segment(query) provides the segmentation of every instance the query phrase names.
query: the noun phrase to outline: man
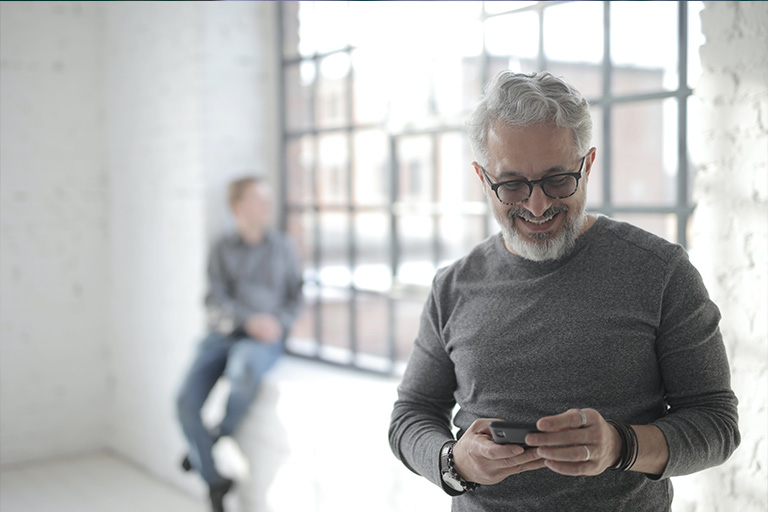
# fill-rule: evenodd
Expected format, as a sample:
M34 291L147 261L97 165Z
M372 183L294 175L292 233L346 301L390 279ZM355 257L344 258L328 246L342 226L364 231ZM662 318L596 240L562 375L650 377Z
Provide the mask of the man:
M183 463L185 470L195 468L208 485L213 512L223 511L223 498L234 484L217 471L212 455L213 444L222 436L232 436L244 416L257 392L260 381L282 353L284 340L300 309L302 279L295 249L287 237L269 228L271 209L271 193L269 185L258 177L246 177L229 184L229 201L236 225L236 232L221 237L212 248L208 267L209 289L206 299L210 333L200 344L193 364L184 381L176 403L182 428L190 446L190 453ZM231 385L225 415L220 425L212 433L206 429L201 419L200 411L212 388L222 375L229 378Z
M427 478L453 496L453 511L606 510L669 511L673 494L669 477L695 472L724 462L740 442L737 420L737 400L731 389L728 363L718 326L719 314L683 249L630 225L585 212L587 182L597 153L591 140L590 107L578 91L548 73L525 75L503 72L493 80L468 125L476 160L472 165L501 232L477 245L468 255L438 272L422 315L420 330L393 409L390 436L391 448L409 469ZM489 424L495 419L535 426L521 444L495 444ZM458 441L453 439L449 422L455 405L459 407L453 418Z

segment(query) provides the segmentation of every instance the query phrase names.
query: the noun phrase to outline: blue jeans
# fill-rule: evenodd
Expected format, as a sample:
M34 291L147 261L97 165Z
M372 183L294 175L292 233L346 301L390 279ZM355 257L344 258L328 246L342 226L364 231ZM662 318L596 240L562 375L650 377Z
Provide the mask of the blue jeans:
M275 363L283 351L283 342L268 344L243 336L228 336L217 333L210 333L200 344L194 361L184 381L177 399L177 412L185 436L190 446L189 461L209 485L223 479L215 467L212 455L212 446L218 436L232 435L247 411L257 392L263 376ZM201 410L211 390L223 374L230 380L231 388L227 402L225 415L216 434L211 434L204 426L201 416Z

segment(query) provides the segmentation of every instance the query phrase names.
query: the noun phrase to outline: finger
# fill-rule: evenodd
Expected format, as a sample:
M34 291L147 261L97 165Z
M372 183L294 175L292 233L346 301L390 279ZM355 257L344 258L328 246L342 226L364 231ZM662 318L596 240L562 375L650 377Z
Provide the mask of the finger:
M577 463L586 462L590 461L595 454L595 448L585 444L562 447L540 447L536 449L538 455L547 460L564 462Z
M525 440L529 446L566 446L582 444L592 444L593 440L590 437L593 431L586 429L573 429L555 432L528 434Z
M573 463L556 461L545 459L545 466L556 473L568 476L574 476L595 474L595 463L591 462L585 462Z
M490 423L496 421L502 421L504 420L493 418L480 418L475 420L467 430L467 432L471 432L482 433L489 435L491 434Z
M586 409L571 409L561 414L545 417L538 420L537 427L540 431L547 432L560 431L560 430L581 428L590 424L590 410Z
M510 467L521 466L528 464L531 462L541 460L542 456L538 453L536 449L526 449L521 454L503 459L502 461L506 467Z

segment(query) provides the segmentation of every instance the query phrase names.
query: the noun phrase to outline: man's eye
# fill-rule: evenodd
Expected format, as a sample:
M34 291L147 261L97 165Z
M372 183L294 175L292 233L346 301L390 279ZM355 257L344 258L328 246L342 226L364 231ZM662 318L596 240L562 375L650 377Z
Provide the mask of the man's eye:
M500 185L505 189L509 191L516 191L521 190L528 187L525 181L513 181L511 182L507 182Z

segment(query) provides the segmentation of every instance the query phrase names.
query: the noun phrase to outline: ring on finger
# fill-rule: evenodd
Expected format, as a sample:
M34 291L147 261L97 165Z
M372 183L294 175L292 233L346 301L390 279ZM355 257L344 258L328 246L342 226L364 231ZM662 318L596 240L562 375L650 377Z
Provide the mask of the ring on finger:
M575 411L577 411L581 418L581 422L578 428L580 428L584 427L587 423L587 419L586 415L582 410L578 409Z
M582 445L585 450L585 456L584 461L589 461L590 459L590 452L589 448L585 445Z

